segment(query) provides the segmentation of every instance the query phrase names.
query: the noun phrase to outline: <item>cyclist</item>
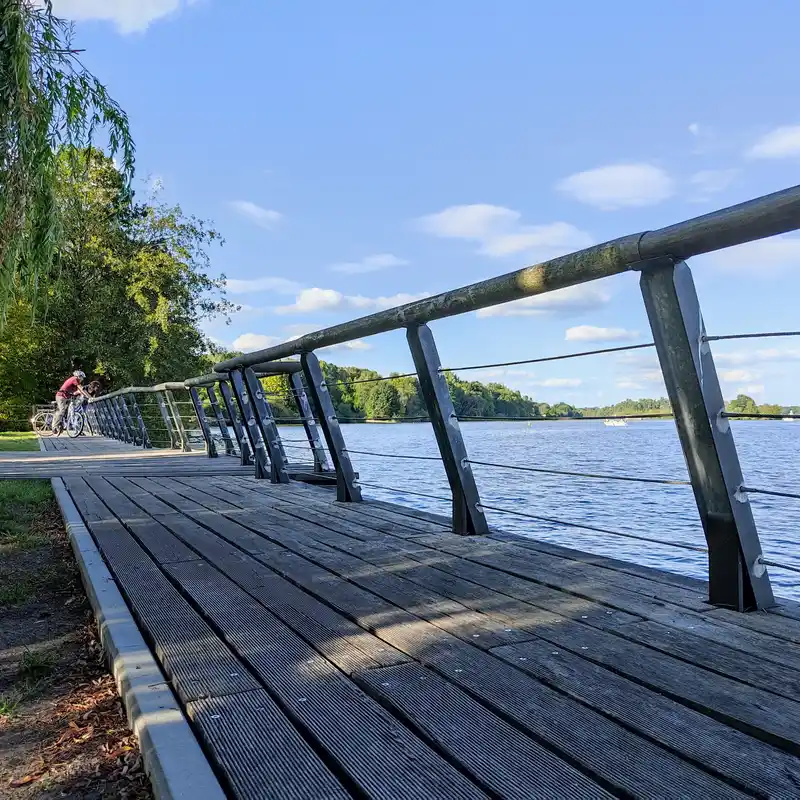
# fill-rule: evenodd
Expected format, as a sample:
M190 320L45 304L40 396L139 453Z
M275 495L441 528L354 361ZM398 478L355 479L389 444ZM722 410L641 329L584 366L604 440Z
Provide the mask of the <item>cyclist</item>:
M66 414L72 399L77 395L87 398L91 396L83 389L82 384L85 379L85 373L80 370L75 370L71 377L66 380L56 394L56 404L57 410L54 416L52 426L53 431L56 435L60 435L63 429L63 420Z

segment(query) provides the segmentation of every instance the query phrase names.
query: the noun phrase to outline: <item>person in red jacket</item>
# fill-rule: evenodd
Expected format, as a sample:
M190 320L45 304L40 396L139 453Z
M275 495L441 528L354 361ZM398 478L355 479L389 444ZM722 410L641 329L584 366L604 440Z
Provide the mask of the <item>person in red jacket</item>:
M77 370L66 380L56 394L56 405L57 409L53 419L53 432L59 436L63 429L63 420L69 407L70 402L76 395L80 395L85 398L91 396L83 389L82 384L86 377L84 372Z

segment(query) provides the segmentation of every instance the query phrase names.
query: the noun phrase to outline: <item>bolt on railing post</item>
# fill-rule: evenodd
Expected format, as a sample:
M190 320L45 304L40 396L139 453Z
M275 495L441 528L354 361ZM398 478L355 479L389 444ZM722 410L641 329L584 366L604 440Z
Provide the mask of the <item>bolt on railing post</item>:
M336 413L319 361L314 353L304 353L301 357L301 363L309 394L332 459L337 478L337 502L358 502L362 500L361 491L346 446Z
M215 458L218 456L216 448L200 398L196 388L192 387L188 389L190 397L200 429L206 444L208 458Z
M238 415L231 392L231 388L227 381L220 380L219 384L220 392L238 443L240 454L240 462L242 466L250 466L253 462L250 447L248 443L248 439Z
M172 393L168 388L164 392L164 397L167 407L171 413L181 449L185 452L192 452L179 409Z
M418 377L422 396L432 425L452 494L453 504L452 518L454 532L460 534L488 534L488 525L480 503L479 495L445 376L441 371L441 362L432 333L427 325L421 325L407 328L407 338Z
M174 426L171 419L170 414L164 395L161 391L155 391L156 401L170 441L170 445L172 449L179 449L181 445L176 434Z
M152 444L150 440L148 431L136 397L135 393L131 393L130 397L135 416L140 430L143 448L152 448Z
M247 435L254 458L254 474L257 479L264 479L270 475L270 467L265 446L252 406L249 395L245 388L242 373L238 370L232 370L229 374L232 388L240 413L243 424L243 428Z
M640 284L660 363L708 546L710 603L740 610L767 609L775 603L753 515L746 494L742 493L743 477L729 421L723 416L724 402L710 347L705 338L705 330L691 271L686 263L664 258L642 263Z
M118 397L124 421L129 434L129 441L135 445L140 445L140 433L137 426L134 422L126 401L124 395Z
M265 398L262 384L251 368L247 367L243 372L244 380L261 436L269 455L270 467L270 479L272 483L289 483L290 479L287 468L288 464L284 448L270 407Z
M216 392L212 384L206 387L206 393L213 413L223 441L225 446L226 455L235 455L235 449L217 398Z
M318 473L328 471L328 461L305 390L302 377L299 373L294 373L289 376L293 396L303 423L304 430L314 457L314 471Z

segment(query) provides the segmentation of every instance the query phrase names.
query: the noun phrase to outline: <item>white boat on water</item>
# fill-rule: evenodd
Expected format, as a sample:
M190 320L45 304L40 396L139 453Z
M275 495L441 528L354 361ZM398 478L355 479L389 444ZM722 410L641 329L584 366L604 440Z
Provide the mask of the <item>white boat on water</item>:
M604 426L615 427L623 427L627 426L627 421L624 419L608 418L603 420Z
M795 416L794 411L790 409L787 416L783 417L783 421L789 422L793 422L799 419L800 419L800 416Z

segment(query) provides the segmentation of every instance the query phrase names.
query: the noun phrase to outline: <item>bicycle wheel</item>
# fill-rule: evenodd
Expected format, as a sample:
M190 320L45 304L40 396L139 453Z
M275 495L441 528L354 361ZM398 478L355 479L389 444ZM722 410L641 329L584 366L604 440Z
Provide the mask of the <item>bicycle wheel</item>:
M43 411L36 414L31 421L32 427L35 433L40 436L50 436L52 433L48 418L53 416Z
M67 433L70 439L81 435L84 425L84 417L82 413L78 412L73 412L70 417L67 427Z

